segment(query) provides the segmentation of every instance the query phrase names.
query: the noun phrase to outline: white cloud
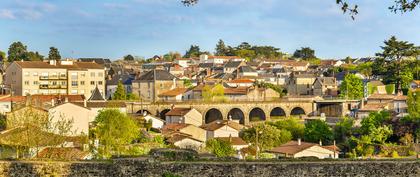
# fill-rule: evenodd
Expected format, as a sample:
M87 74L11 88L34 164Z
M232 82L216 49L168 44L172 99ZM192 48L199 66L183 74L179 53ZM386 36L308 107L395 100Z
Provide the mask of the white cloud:
M0 18L5 19L16 19L16 17L14 13L10 10L6 9L2 9L1 11L0 9Z

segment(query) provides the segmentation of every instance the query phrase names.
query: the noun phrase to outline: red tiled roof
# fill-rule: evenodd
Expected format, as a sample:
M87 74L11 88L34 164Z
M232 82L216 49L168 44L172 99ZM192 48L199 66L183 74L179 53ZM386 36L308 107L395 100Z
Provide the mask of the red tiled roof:
M188 124L172 123L168 124L167 124L163 126L162 130L162 134L167 135L172 134L174 132L180 132L178 131L188 126L190 125Z
M371 99L377 99L386 100L390 100L394 99L395 95L383 94L373 94L369 96L368 99L368 100Z
M173 109L166 113L165 116L183 116L192 110L190 109L192 108L173 108Z
M42 150L38 153L37 158L44 158L62 160L85 160L90 154L91 153L87 152L81 150L77 148L67 147L49 147Z
M248 79L236 79L234 80L228 82L230 83L252 83L255 81Z
M236 88L225 88L224 90L224 94L227 95L246 95L247 93L247 88L245 87L238 87Z
M216 59L214 58L221 59L242 59L240 57L236 56L208 56L208 59Z
M162 93L157 96L161 97L166 96L171 96L171 97L179 95L184 93L190 89L187 88L177 88L170 90Z
M388 103L369 103L365 105L364 104L363 108L362 108L358 110L362 112L367 111L379 111L385 109L388 105Z
M201 126L200 128L202 128L209 131L214 131L220 128L225 126L225 125L230 127L234 129L239 131L240 130L244 128L244 126L238 123L233 121L223 120L217 120L212 122Z
M220 139L220 140L229 142L233 145L247 145L249 144L245 142L242 138L238 137L218 137L215 139Z
M288 154L293 155L311 147L315 146L319 146L320 145L316 143L302 142L299 146L298 141L289 141L289 142L278 147L274 148L271 150L268 151L274 153ZM332 146L320 146L320 147L333 151L334 147ZM336 150L339 151L338 147Z
M49 68L54 69L52 68L61 69L59 68L66 69L104 69L104 66L101 65L94 62L76 62L74 61L72 65L62 65L59 61L56 65L52 65L46 62L40 61L15 61L16 64L23 68Z

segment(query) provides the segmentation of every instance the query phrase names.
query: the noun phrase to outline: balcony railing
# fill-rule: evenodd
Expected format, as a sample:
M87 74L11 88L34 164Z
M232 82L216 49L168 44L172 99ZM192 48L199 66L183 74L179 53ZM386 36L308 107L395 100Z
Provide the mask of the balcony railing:
M48 85L42 84L44 85L39 85L39 88L42 89L66 89L67 87L67 85Z
M40 76L39 79L42 80L67 80L67 77L65 76Z

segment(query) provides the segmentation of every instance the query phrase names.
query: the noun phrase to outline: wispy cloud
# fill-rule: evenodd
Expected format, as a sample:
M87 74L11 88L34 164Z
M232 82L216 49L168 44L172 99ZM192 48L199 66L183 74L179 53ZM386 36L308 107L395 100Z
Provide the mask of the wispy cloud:
M13 20L17 19L32 20L36 20L41 18L47 14L55 12L57 8L54 4L49 3L29 2L20 0L16 0L7 7L7 8L0 11L0 18L9 19L13 19Z
M11 10L7 9L3 9L1 10L0 11L0 18L3 19L16 19L16 16L15 15Z

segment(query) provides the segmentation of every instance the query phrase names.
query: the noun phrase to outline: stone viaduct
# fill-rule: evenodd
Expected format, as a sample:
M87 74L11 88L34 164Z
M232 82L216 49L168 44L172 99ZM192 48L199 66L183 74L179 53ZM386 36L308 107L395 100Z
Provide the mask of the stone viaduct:
M203 117L203 122L208 123L217 120L226 120L230 119L237 120L241 123L247 125L252 121L270 120L271 117L283 116L304 115L309 116L314 114L317 108L316 103L313 99L302 99L298 100L289 100L267 101L252 101L230 102L191 102L187 101L183 102L159 102L153 103L149 102L145 103L135 102L127 102L127 109L128 113L140 113L145 112L163 118L166 113L172 108L193 108L199 111Z

